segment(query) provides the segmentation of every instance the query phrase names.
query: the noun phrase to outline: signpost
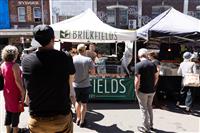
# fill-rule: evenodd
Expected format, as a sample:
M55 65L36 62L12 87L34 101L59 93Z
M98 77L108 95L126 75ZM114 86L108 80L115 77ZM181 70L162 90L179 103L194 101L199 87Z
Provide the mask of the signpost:
M95 78L90 78L92 86L92 91L90 95L90 99L93 100L135 100L133 78L97 78L93 77Z

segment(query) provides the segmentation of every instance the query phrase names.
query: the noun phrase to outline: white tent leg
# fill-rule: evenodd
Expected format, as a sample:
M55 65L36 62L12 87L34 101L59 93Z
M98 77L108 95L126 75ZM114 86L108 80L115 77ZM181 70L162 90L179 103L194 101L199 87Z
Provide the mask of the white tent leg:
M137 41L134 41L134 69L135 71L135 67L137 62ZM135 72L134 70L134 74L135 76Z

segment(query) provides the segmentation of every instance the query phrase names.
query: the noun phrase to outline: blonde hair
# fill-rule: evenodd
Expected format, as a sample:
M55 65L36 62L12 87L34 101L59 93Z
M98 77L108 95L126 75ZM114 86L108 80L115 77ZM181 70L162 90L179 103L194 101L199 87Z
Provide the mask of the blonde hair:
M79 44L77 47L77 49L78 53L82 53L86 51L86 47L88 47L84 44Z
M6 46L2 49L1 56L2 60L5 61L10 62L14 61L17 57L19 53L17 47L12 45L8 45Z

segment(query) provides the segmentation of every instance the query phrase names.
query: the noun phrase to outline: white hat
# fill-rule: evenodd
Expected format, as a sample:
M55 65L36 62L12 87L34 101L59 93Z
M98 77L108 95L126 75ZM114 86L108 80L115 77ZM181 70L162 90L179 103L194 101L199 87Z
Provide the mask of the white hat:
M147 55L148 50L145 48L141 48L140 50L139 48L138 55L140 57L146 55Z
M188 52L186 52L183 54L183 58L186 59L190 59L192 55L192 53Z

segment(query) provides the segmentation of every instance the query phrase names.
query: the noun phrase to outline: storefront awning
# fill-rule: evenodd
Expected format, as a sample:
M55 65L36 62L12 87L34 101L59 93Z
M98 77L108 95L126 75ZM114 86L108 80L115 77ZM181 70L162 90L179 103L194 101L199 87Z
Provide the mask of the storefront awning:
M32 36L33 34L33 33L32 29L2 29L4 30L0 30L0 38L10 37L17 36Z

